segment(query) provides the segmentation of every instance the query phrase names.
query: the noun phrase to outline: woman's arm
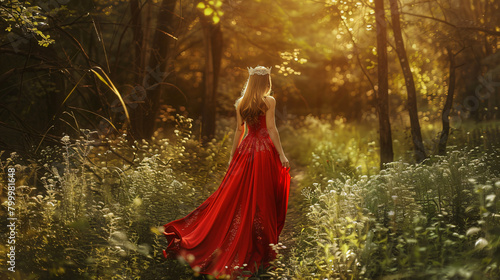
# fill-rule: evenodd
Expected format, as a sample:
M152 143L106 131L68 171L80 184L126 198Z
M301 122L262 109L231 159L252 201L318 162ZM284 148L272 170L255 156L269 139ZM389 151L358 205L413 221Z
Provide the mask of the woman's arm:
M271 96L265 97L268 108L266 112L266 124L269 135L271 139L279 154L281 162L284 167L290 167L288 160L285 155L281 143L279 133L276 126L275 119L275 114L276 100Z
M228 164L230 164L237 147L238 147L239 141L244 130L244 124L238 108L236 108L236 123L237 121L233 142L230 159L229 160Z

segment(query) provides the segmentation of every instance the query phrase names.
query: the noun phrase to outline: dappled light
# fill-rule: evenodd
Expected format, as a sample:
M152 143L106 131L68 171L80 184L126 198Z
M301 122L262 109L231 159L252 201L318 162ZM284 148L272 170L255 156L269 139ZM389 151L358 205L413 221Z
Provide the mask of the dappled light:
M0 225L0 279L298 279L500 279L500 31L500 0L272 0L105 0L83 1L60 0L40 1L0 0ZM196 215L206 207L210 210L204 219L213 220L196 242L195 250L186 250L181 231L203 223ZM216 260L230 255L227 251L245 247L245 256L227 257L225 264ZM234 203L205 204L213 195ZM265 82L246 91L252 75ZM258 172L235 168L251 163ZM273 210L260 212L258 204ZM238 213L236 204L248 206ZM214 246L214 240L231 240ZM235 177L242 179L240 185L230 180ZM210 252L199 252L210 243ZM274 111L274 123L266 113ZM249 230L241 230L241 220Z

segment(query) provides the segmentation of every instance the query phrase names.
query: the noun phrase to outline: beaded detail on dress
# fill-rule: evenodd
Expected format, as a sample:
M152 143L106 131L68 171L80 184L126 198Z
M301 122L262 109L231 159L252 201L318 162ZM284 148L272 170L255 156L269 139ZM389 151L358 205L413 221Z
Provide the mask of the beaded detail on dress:
M242 210L241 205L238 209L237 213L233 218L233 222L231 225L229 232L229 236L228 241L225 245L226 245L226 247L225 251L228 251L230 248L236 236L236 235L241 223L241 216Z
M264 242L263 234L264 232L264 227L262 223L261 213L260 212L259 208L256 208L255 214L253 222L253 230L258 243L263 244ZM267 245L269 244L265 244L263 245Z
M244 139L243 139L238 148L238 153L250 153L266 151L274 151L274 145L270 139L266 124L266 120L265 115L260 115L258 121L254 124L247 125L248 129L248 133Z

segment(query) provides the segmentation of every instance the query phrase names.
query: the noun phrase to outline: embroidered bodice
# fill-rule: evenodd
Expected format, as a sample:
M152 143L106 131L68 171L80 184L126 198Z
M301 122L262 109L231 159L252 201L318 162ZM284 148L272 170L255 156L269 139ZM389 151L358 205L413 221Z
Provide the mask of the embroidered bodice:
M266 123L266 115L259 115L257 123L247 124L248 132L244 139L241 142L238 148L238 152L242 153L249 153L265 151L271 151L275 150L272 141L269 136Z

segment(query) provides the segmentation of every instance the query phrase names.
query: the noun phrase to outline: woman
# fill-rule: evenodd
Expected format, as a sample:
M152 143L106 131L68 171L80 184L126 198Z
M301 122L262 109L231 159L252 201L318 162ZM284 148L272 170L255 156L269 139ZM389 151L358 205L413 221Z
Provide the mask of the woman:
M168 248L163 252L165 257L181 257L189 263L193 270L202 274L210 274L218 278L234 278L244 271L254 272L260 267L267 267L276 256L270 244L277 244L279 235L283 227L287 209L290 180L289 163L283 151L275 122L275 99L269 95L271 90L270 68L259 66L255 68L249 68L249 76L241 96L235 103L237 123L228 170L218 189L203 203L196 209L185 217L164 225L164 233L168 242ZM248 130L246 137L241 141L246 123Z

